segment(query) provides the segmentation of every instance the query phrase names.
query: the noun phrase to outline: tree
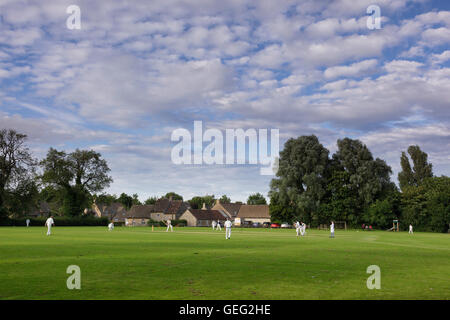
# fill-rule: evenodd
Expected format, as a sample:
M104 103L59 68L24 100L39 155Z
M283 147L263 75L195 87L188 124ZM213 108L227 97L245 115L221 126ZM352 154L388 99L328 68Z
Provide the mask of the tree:
M354 206L356 216L352 218L351 225L359 224L361 216L369 206L378 199L382 200L386 197L395 189L395 185L390 181L391 168L387 165L385 161L378 158L374 159L369 149L360 141L347 138L337 141L338 146L338 150L333 156L333 167L332 171L343 171L347 173L347 178L342 180L343 186L347 189L347 193L354 197L354 202L350 205Z
M225 195L224 195L218 200L222 203L231 203L231 199Z
M93 198L97 204L103 204L110 205L115 202L117 201L117 196L104 193L103 193L99 195L94 195Z
M4 129L0 131L0 217L6 215L7 211L5 200L11 200L14 194L19 194L23 195L29 192L33 192L35 185L28 183L34 179L34 171L36 164L36 160L32 158L29 148L25 144L28 135L19 133L14 130L8 130Z
M120 203L127 209L130 209L132 207L133 203L133 197L130 196L125 193L122 193L117 200Z
M158 199L156 198L158 197L150 197L144 202L146 206L147 205L151 205L155 204Z
M399 184L402 191L409 186L417 186L421 184L425 179L433 177L432 164L427 161L428 156L427 153L423 152L418 145L414 146L409 146L407 151L411 158L413 165L412 169L410 163L410 162L405 152L402 152L400 162L402 170L398 175Z
M215 196L213 195L207 195L202 197L200 196L193 197L192 199L188 201L192 209L200 209L203 207L203 203L204 204L209 208L213 206L215 202Z
M250 195L247 200L247 204L252 205L263 205L267 204L265 197L261 194L260 193L257 193Z
M137 194L133 194L132 197L132 205L142 205L142 204L139 199Z
M180 195L174 192L170 192L168 193L163 197L168 199L172 198L172 200L183 200L183 197Z
M302 136L296 139L291 138L285 143L284 148L280 153L279 166L276 179L272 179L269 195L271 199L276 195L278 205L288 207L293 207L297 216L302 220L309 222L318 222L318 214L321 202L325 194L327 169L329 165L329 151L321 144L315 135L309 136Z
M50 148L45 159L41 161L41 166L43 170L43 174L41 178L44 184L58 188L63 191L62 211L64 215L81 215L84 209L88 206L91 199L90 193L99 192L110 185L112 179L108 174L110 170L107 164L106 160L102 159L100 154L92 150L81 150L77 149L73 152L68 154L65 152Z

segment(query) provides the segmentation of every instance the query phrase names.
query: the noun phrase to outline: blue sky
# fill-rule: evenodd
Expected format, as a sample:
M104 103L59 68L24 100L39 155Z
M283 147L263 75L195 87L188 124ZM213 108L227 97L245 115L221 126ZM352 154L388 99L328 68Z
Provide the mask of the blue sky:
M188 199L195 195L213 194L219 196L226 194L234 200L245 201L249 194L256 192L267 194L271 177L259 175L259 165L216 165L186 166L173 164L170 155L175 143L169 138L176 128L185 128L192 132L194 120L202 120L205 129L280 129L280 146L290 137L313 134L333 153L336 148L336 140L347 136L363 140L375 156L386 160L394 172L392 179L396 182L400 153L412 144L419 144L428 154L437 175L450 173L450 8L448 1L406 0L268 1L205 1L156 0L146 3L141 1L39 1L0 0L0 128L14 128L28 134L30 146L36 157L43 158L50 146L68 151L78 148L91 148L102 153L109 163L114 181L107 193L137 193L141 199L174 191ZM68 30L66 8L73 3L81 8L81 30ZM381 29L368 30L366 8L373 3L381 8Z

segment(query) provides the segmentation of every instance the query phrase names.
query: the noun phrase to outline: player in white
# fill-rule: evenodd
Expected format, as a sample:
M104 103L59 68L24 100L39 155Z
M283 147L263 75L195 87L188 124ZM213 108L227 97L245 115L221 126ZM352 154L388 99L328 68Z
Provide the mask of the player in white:
M214 231L216 227L216 223L217 224L215 220L213 220L212 223L212 228Z
M53 216L51 216L46 220L45 225L45 227L46 225L48 229L47 234L48 235L46 236L51 235L51 229L52 225L55 225L53 218Z
M224 225L226 230L226 239L230 239L231 235L231 229L232 225L231 221L227 218L227 219Z
M218 219L216 229L220 230L221 232L221 227L220 222Z
M166 221L168 222L166 223L167 227L166 232L170 231L169 230L170 227L171 231L172 232L173 232L173 228L171 224L171 220L170 219Z
M334 238L335 227L334 222L335 221L331 221L330 230L331 233L330 237L333 238Z
M409 234L413 234L413 227L411 223L409 226Z
M26 226L29 227L30 223L30 219L26 219Z
M113 222L110 222L108 225L108 230L111 231L114 229L114 225Z
M300 231L302 236L303 236L305 235L306 225L303 221L301 224L301 226Z
M301 226L300 222L297 221L295 224L297 237L299 237L301 230Z

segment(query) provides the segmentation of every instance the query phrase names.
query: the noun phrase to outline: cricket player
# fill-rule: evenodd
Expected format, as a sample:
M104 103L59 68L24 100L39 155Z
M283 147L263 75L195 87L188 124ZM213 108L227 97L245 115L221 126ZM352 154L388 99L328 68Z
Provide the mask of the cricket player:
M299 221L298 220L295 224L297 237L299 237L301 231L300 228L301 230L301 225Z
M215 228L221 231L221 227L219 219L217 222L217 227Z
M48 229L47 234L47 236L51 235L51 229L52 225L55 225L53 218L53 216L51 216L46 220L45 225L45 227L46 225Z
M409 234L413 234L413 227L411 223L409 226Z
M111 231L114 229L114 225L113 222L110 222L108 225L108 230Z
M30 221L30 219L26 219L26 226L29 227Z
M226 239L230 239L231 235L231 228L232 224L231 221L227 218L226 222L225 223L226 235Z
M334 238L334 234L335 230L334 221L331 221L330 229L331 235L331 236L329 237Z
M300 231L302 236L303 236L305 235L306 225L303 221L301 224L301 226Z
M216 224L216 221L213 220L212 223L212 229L215 230L216 226L217 222Z
M166 223L167 227L166 232L170 231L169 230L170 227L171 231L172 232L173 232L173 228L171 224L171 220L170 219L166 221L168 222Z

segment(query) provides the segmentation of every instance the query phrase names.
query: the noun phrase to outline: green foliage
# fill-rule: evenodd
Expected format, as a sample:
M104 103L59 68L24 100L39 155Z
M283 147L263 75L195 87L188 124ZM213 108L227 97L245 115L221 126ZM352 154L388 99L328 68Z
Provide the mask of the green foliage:
M158 199L157 197L150 197L146 200L145 200L144 204L147 205L151 205L155 204Z
M198 196L194 197L190 200L188 201L192 209L201 209L203 206L204 203L208 209L209 208L213 206L215 202L215 196L213 195L207 195L202 197Z
M130 209L132 207L133 203L133 198L125 193L122 193L118 199L117 198L117 202L121 203L126 209Z
M247 204L252 205L263 205L267 204L267 202L265 198L262 194L258 193L256 193L250 195L247 200Z
M171 225L175 227L180 227L187 226L187 221L183 219L179 219L181 220L171 220ZM147 223L148 226L163 227L167 227L167 225L162 221L158 221L152 220L150 219Z
M1 129L0 132L0 217L5 217L10 214L20 214L28 208L32 206L35 201L36 191L37 187L35 181L35 172L36 160L32 158L29 148L25 144L27 136L12 130Z
M425 179L420 186L416 186L406 187L402 194L402 227L405 228L410 224L414 225L415 230L420 231L448 232L450 221L450 178L445 176Z
M81 150L77 149L73 152L68 154L65 152L50 148L45 159L41 160L41 165L43 172L41 179L44 184L60 191L59 195L63 195L61 210L63 214L71 216L81 215L85 208L89 207L92 200L90 192L98 192L109 186L113 179L108 174L110 170L105 160L101 158L100 154L92 150Z
M221 203L231 203L231 199L225 195L224 195L219 199Z
M402 191L408 187L419 186L425 179L433 177L432 164L427 162L428 154L422 151L419 146L415 145L416 146L410 146L407 151L410 156L413 163L413 168L411 168L410 162L405 152L402 152L400 161L402 170L398 175L399 184Z
M117 199L116 195L112 195L103 193L103 194L98 195L94 195L93 198L97 204L103 204L110 205L113 203L117 201Z
M163 197L169 199L170 199L171 196L172 200L183 200L183 197L180 195L174 192L170 192L168 193Z

